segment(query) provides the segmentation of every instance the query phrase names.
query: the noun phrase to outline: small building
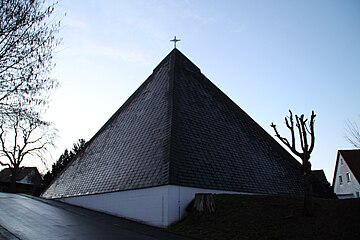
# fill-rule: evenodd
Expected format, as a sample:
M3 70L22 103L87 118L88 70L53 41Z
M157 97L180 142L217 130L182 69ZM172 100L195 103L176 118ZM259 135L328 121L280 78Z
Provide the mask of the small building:
M14 190L19 193L24 193L32 195L39 196L44 187L42 178L37 168L35 167L20 167L19 170L16 181L16 189L13 189L11 183L11 176L12 174L9 168L3 169L0 173L0 191L7 192L13 192Z
M333 184L334 192L338 197L339 199L354 198L360 198L360 149L355 149L351 150L339 150L337 155L334 175L333 180Z
M104 125L41 195L45 198L57 200L127 218L160 227L166 227L182 218L186 213L186 209L197 193L275 194L298 196L303 196L303 177L301 164L246 113L201 73L200 69L178 50L174 48L159 64L148 78Z
M16 181L16 183L24 184L29 185L41 185L42 183L42 178L36 167L20 167L19 170ZM3 183L10 183L11 181L11 176L12 174L9 168L4 168L0 173L0 182Z
M327 198L332 199L337 199L337 197L334 193L333 189L331 185L328 181L324 172L322 169L318 169L320 170L314 170L312 171L313 177L314 180L312 181L313 193L314 191L317 195L317 197Z

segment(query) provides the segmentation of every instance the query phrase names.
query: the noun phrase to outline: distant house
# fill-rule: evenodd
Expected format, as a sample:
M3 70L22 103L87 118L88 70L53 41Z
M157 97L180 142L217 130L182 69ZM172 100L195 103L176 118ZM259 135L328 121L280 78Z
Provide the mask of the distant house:
M313 192L317 194L317 197L321 197L326 198L336 199L337 197L334 193L331 184L329 183L323 170L322 169L320 170L313 170L312 173L314 177L314 181L312 183L313 188Z
M295 196L303 196L303 178L301 164L247 114L201 73L200 69L178 50L174 49L154 70L149 77L119 109L56 178L42 194L44 198L55 199L68 203L143 222L155 226L166 227L182 218L186 213L187 207L197 193L277 194Z
M17 183L29 185L38 185L42 184L42 179L36 167L23 167L19 169L19 172L16 181ZM9 168L4 168L0 173L0 183L10 183L11 179L11 174L12 174Z
M327 185L328 184L330 183L328 182L325 174L323 170L322 169L320 170L314 170L312 171L313 177L314 175L316 179L320 182Z
M334 175L333 182L334 192L338 197L339 199L354 198L360 198L360 148L355 150L339 150L337 155Z

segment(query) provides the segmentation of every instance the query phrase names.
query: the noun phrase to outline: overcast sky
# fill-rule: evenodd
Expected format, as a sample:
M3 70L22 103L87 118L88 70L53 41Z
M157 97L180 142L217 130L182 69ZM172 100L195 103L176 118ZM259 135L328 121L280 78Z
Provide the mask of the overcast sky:
M141 85L165 56L172 50L173 45L169 40L176 36L182 40L178 44L178 49L200 68L205 75L268 132L274 135L269 123L276 123L282 135L289 136L283 119L290 109L299 114L303 113L309 117L312 109L317 113L315 126L316 142L312 158L313 169L323 169L331 183L337 149L353 148L344 138L347 119L360 123L360 1L311 0L307 1L288 0L280 1L235 1L139 0L124 1L110 0L62 0L57 9L59 15L67 12L62 22L61 35L64 39L55 56L56 67L52 73L62 85L54 94L46 118L56 124L60 136L53 154L54 162L66 148L71 148L73 142L80 138L90 139L135 90ZM31 166L30 161L24 163Z

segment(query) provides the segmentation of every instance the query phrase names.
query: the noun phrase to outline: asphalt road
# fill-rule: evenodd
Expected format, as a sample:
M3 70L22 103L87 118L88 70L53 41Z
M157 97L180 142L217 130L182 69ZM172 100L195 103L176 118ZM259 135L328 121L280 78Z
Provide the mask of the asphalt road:
M157 239L164 240L184 240L189 239L166 232L160 229L151 227L141 224L93 211L50 200L45 200L24 195L4 193L0 193L0 239L22 239L20 240L34 239L38 240L47 239L75 239L79 240L84 239L113 239L136 240L153 240Z

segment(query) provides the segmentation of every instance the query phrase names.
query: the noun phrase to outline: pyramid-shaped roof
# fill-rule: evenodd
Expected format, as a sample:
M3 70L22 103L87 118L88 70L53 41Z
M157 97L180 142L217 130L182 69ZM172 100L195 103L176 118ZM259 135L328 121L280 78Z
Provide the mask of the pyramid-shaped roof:
M144 188L171 184L183 186L251 193L302 195L303 191L301 165L249 116L201 73L200 69L178 50L174 48L160 63L149 77L133 94L86 145L86 146L42 194L46 198L57 198Z

